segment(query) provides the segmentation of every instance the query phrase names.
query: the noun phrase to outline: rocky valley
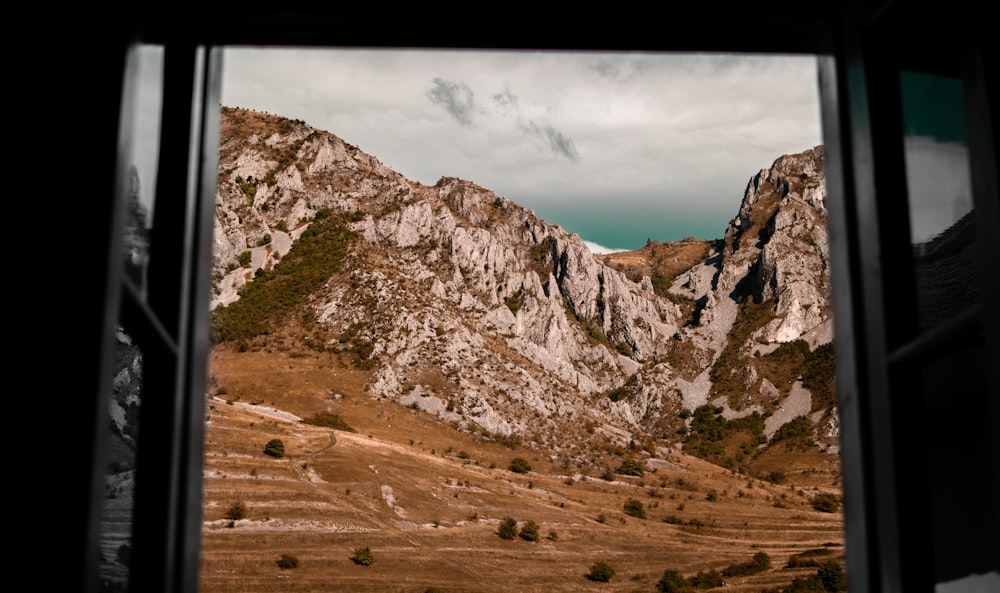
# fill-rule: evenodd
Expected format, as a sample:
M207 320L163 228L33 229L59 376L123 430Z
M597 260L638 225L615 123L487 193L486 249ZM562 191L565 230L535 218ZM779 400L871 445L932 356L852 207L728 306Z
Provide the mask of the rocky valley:
M832 591L843 560L840 489L822 146L782 157L750 176L739 209L716 240L652 241L636 251L594 255L579 237L472 181L444 177L431 187L411 181L331 133L279 116L228 107L222 111L216 218L207 423L202 591L671 591L722 588L734 591ZM134 395L117 398L117 431L126 436ZM264 453L271 440L281 441L281 455Z

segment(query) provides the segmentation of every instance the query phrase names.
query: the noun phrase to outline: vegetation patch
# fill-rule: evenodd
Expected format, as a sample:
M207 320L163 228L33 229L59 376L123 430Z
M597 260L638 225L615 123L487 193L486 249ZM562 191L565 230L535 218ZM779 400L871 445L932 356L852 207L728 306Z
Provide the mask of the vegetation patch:
M509 470L516 473L525 474L531 472L531 467L527 460L520 457L516 457L512 459L509 465Z
M538 541L539 537L539 526L534 520L527 520L518 533L519 537L525 541L534 542Z
M332 412L324 411L302 420L303 423L318 426L331 428L347 432L356 432L356 430L347 424L340 415L331 413Z
M644 506L641 501L634 499L628 499L623 506L623 512L627 515L637 518L643 519L646 518L646 514Z
M362 548L356 548L351 559L356 564L363 566L369 566L375 562L374 555L368 547L364 547Z
M510 517L503 519L498 527L497 534L501 539L510 540L516 539L518 533L516 520Z
M589 580L597 582L609 582L616 572L611 566L604 562L598 562L593 564L589 572L585 577Z
M631 457L626 457L618 469L619 474L631 476L642 476L645 470L644 465L639 461Z
M791 556L785 566L785 568L818 567L825 558L833 554L832 550L828 548L815 548L817 549L808 550Z
M357 236L345 226L352 219L350 215L332 213L329 209L316 212L314 220L293 245L290 251L270 271L265 271L240 289L238 300L226 306L219 306L212 311L210 336L213 344L247 339L269 333L270 327L303 301L305 297L320 289L333 273L338 272L351 244Z
M829 560L820 565L815 575L795 578L790 585L782 589L776 588L764 590L760 593L838 593L846 591L847 586L845 573L840 563L835 560Z
M684 441L684 450L688 453L729 469L742 468L756 456L758 446L768 441L763 431L767 416L755 411L741 418L728 420L722 416L723 408L707 404L697 408L692 414L690 429Z
M839 511L840 503L834 495L825 493L821 493L814 496L810 501L813 508L818 511L831 513Z
M264 454L276 458L281 458L284 456L285 450L283 441L279 439L273 439L267 442L263 450Z
M744 382L744 371L746 364L741 354L742 347L754 332L761 328L773 317L774 299L755 304L751 299L746 299L740 304L737 317L728 335L726 344L710 371L710 377L712 382L711 399L718 396L725 396L733 408L746 390Z
M287 554L282 554L276 561L277 566L282 569L293 569L298 567L299 563L297 557Z
M748 576L758 574L768 570L771 566L771 560L768 554L764 552L759 552L754 555L750 561L742 563L731 565L722 571L722 576L729 577Z

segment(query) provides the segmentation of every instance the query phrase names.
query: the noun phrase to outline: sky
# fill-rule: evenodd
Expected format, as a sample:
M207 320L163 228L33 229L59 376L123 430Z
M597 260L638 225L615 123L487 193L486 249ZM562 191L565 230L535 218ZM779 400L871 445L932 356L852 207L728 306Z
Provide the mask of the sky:
M748 179L779 157L822 144L815 56L450 50L324 49L233 47L224 49L221 104L252 109L300 120L356 146L413 181L432 185L444 176L469 180L534 210L539 217L580 235L596 251L639 248L649 239L666 242L687 237L720 238L739 207Z

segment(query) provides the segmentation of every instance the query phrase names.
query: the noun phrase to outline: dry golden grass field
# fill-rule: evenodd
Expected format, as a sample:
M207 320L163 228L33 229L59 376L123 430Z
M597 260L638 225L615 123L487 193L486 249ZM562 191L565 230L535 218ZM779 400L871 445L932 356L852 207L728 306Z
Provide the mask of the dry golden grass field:
M686 577L748 561L760 551L769 555L772 567L759 575L725 578L724 591L741 592L786 587L795 577L815 575L816 567L785 568L793 555L809 552L821 559L843 559L842 515L814 510L809 500L818 492L841 494L836 455L775 452L769 461L786 475L779 484L744 476L665 447L646 460L643 476L606 475L603 467L582 467L550 462L541 451L463 433L429 414L369 395L363 388L365 374L328 352L238 352L221 345L211 355L205 455L205 491L201 593L310 592L314 591L373 592L654 592L665 569L677 569ZM519 531L530 520L538 525L538 541L499 538L498 527L507 517L516 520ZM339 416L354 432L306 424L271 409L306 418L322 413ZM588 580L590 568L601 561L616 571L608 583ZM263 454L265 443L281 438L286 452L280 459ZM369 549L375 561L366 567L351 560L357 549ZM509 471L512 458L525 458L532 468L527 474ZM645 519L625 513L627 501L639 502ZM277 562L284 554L296 558L297 568L280 568ZM243 519L225 518L237 502L246 510Z

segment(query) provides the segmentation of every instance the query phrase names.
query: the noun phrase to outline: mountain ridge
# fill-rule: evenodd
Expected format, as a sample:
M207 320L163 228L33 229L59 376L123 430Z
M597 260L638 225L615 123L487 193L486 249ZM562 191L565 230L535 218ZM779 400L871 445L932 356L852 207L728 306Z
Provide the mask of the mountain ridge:
M681 447L676 435L691 427L682 414L713 402L733 418L755 411L773 418L796 385L774 385L754 360L800 338L812 349L830 342L822 147L782 157L750 178L739 210L720 241L705 244L706 258L669 278L660 274L636 276L604 262L622 262L620 254L594 256L580 237L536 217L533 212L472 182L446 176L430 187L408 180L340 138L297 121L227 107L223 112L216 233L216 308L237 302L239 291L258 275L275 270L318 212L339 212L352 218L344 223L362 247L348 248L343 268L352 270L309 296L304 314L312 318L310 343L351 355L372 373L366 388L375 396L415 406L472 430L507 437L516 434L581 462L568 443L549 442L569 424L592 422L612 428L622 442L652 438ZM770 308L738 345L727 344L741 312L766 302ZM837 417L828 400L826 410L812 409L817 423ZM816 440L836 451L834 426ZM781 427L771 421L766 433L769 438ZM745 393L731 397L740 384Z

